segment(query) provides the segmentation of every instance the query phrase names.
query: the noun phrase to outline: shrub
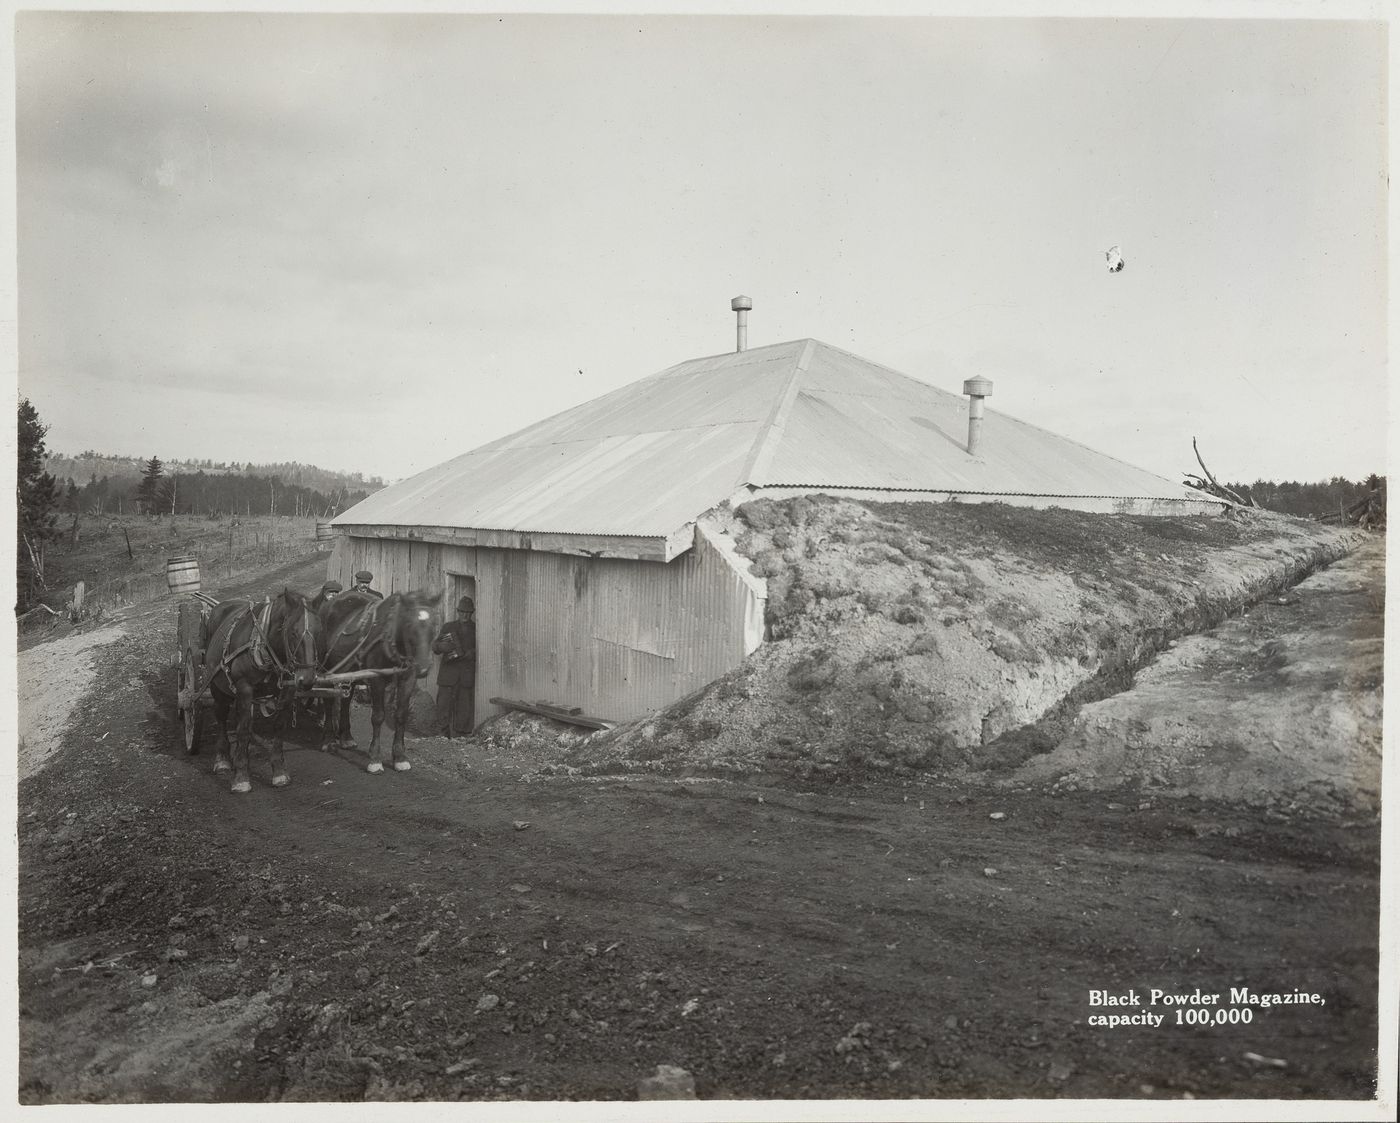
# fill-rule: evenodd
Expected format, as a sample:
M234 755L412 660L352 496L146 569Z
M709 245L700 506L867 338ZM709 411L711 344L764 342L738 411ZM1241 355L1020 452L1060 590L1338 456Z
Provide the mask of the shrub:
M885 597L881 594L871 590L864 590L857 594L857 600L869 612L873 614L882 613L887 602Z
M1041 613L1029 604L1009 597L1004 597L988 605L985 611L988 619L994 623L1012 631L1016 631L1041 617Z
M776 551L770 549L760 553L752 562L751 571L755 576L770 578L783 574L787 568L780 554Z
M992 639L989 645L991 651L1001 659L1007 662L1027 661L1029 653L1027 646L1019 639L1013 636L996 635Z
M788 682L794 690L804 693L811 693L828 688L834 683L836 676L836 666L831 660L831 653L825 649L817 649L794 663L788 672Z
M735 510L736 515L750 527L757 530L767 530L787 521L776 502L768 498L760 498L743 504Z

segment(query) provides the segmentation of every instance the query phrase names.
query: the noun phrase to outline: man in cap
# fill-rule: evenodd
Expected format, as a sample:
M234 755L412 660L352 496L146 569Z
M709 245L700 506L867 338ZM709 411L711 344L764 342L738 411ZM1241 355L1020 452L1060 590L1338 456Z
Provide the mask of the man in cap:
M319 591L310 603L312 610L318 613L324 605L333 600L343 590L340 582L331 580L324 583Z
M362 570L355 573L351 592L362 593L378 599L383 599L383 594L370 587L373 579L373 573L367 570Z
M431 649L442 656L437 682L436 722L443 734L450 740L457 734L470 735L474 728L475 677L476 665L476 627L474 617L474 600L464 596L457 604L458 618L445 623Z

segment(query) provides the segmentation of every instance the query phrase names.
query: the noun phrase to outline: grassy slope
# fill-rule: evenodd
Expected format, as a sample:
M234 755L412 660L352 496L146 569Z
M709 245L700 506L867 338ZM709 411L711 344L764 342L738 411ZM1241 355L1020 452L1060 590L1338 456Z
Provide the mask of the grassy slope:
M315 519L284 516L239 517L235 523L198 516L86 515L81 521L76 545L70 535L72 515L65 515L59 523L64 532L49 550L57 575L47 602L57 607L66 601L76 581L86 582L88 596L115 603L147 600L165 592L165 568L168 557L190 554L198 558L202 577L208 581L286 560L315 546Z

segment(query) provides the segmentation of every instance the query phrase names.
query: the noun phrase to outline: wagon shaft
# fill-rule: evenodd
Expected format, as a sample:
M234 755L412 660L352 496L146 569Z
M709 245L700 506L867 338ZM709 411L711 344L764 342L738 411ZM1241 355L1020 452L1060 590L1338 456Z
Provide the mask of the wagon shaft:
M330 674L318 675L315 680L315 687L328 687L340 684L346 684L366 681L376 678L395 677L402 673L402 669L392 668L380 668Z

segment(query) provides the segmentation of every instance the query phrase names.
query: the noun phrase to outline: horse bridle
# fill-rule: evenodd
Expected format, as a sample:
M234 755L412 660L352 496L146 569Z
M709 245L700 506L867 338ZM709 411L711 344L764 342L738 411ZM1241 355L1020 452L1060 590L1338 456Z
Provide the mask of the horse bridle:
M253 626L255 631L262 636L264 647L281 677L294 677L297 670L306 669L315 669L317 663L314 639L311 634L309 609L304 601L299 603L302 613L300 650L303 656L310 656L303 662L298 664L292 654L297 648L287 640L290 629L290 613L283 620L281 626L283 646L288 655L289 666L279 659L276 648L259 624L255 613L253 617Z
M301 634L299 648L294 648L287 638L290 628L290 619L283 619L283 642L288 653L299 649L303 658L302 662L295 664L294 670L309 669L314 670L317 664L316 643L310 625L312 614L308 604L303 600L299 602L301 610Z

